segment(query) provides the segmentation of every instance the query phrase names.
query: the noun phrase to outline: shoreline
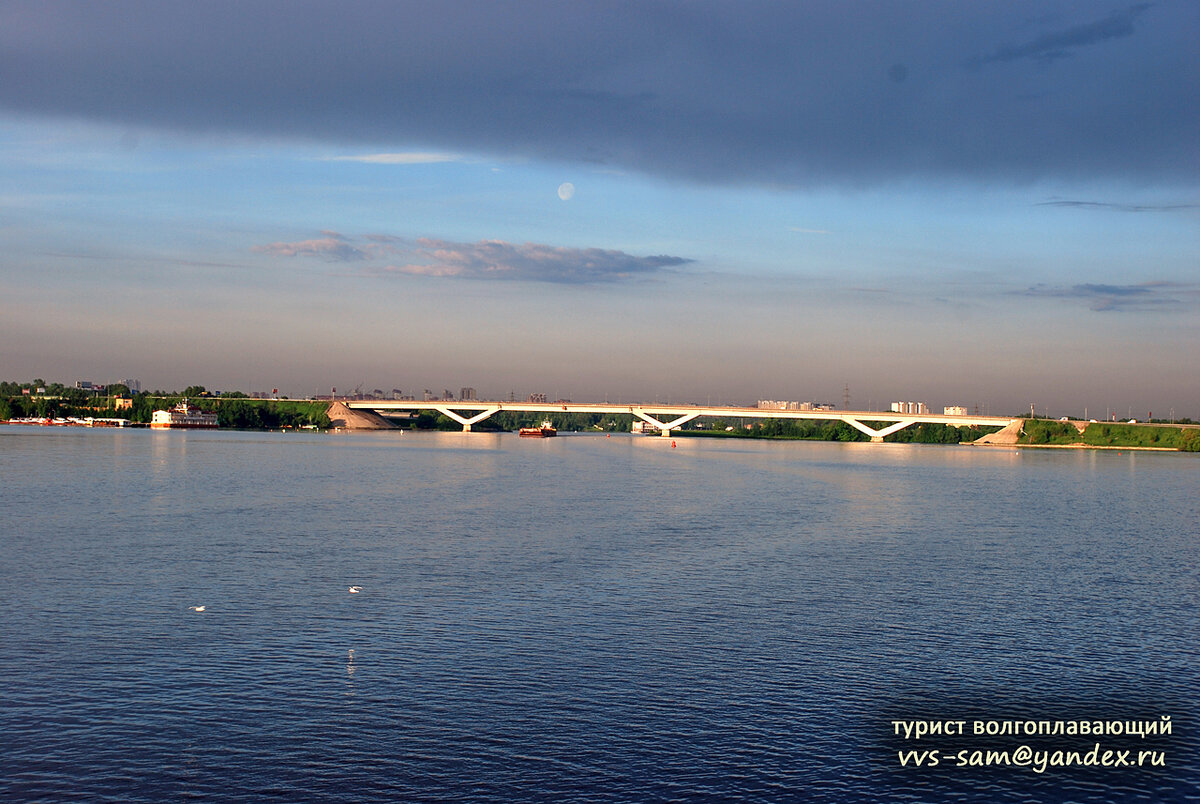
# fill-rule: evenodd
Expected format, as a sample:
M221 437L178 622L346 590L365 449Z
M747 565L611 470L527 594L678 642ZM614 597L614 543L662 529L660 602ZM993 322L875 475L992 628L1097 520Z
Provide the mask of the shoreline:
M1112 445L1090 445L1082 443L1072 444L1002 444L970 442L964 442L968 446L993 447L1007 448L1011 447L1031 449L1065 449L1139 451L1187 453L1188 451L1173 447L1122 446Z
M1132 445L1095 445L1079 442L1067 444L1038 444L986 441L988 435L974 441L946 442L929 441L881 442L929 446L969 446L974 447L1076 450L1093 450L1185 453L1195 451L1176 447ZM0 425L10 425L15 427L96 429L147 430L154 429L148 424L126 420L123 424L116 424L111 420L98 419L93 424L72 417L59 419L12 419L0 420ZM336 426L324 428L314 426L249 428L233 426L218 428L228 432L328 432L333 433L394 431L402 433L409 429L393 425L384 427L371 422L374 426ZM787 441L801 441L836 444L836 440L816 438L799 438L784 436L770 436L697 430L684 430L671 433L674 438L714 438L718 440ZM506 430L479 430L480 433L495 433L516 432ZM177 427L160 429L218 429ZM425 428L414 428L415 433ZM642 437L631 433L624 434ZM435 428L429 432L440 431Z

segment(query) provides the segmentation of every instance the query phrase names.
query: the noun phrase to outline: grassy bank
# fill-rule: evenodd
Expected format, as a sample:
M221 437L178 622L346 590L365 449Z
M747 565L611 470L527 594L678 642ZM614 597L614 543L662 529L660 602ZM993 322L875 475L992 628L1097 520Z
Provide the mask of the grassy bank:
M1159 425L1125 424L1101 422L1090 422L1081 433L1073 423L1047 420L1027 420L1024 425L1024 432L1018 443L1033 446L1068 446L1075 445L1101 447L1152 448L1174 449L1191 452L1200 452L1200 430L1188 428Z

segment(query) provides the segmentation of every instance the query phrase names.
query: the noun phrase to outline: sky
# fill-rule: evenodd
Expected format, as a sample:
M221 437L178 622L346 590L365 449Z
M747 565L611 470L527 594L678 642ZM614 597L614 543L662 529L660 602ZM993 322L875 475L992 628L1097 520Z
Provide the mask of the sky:
M1054 2L541 2L75 2L0 2L0 379L140 381L144 387L312 393L475 388L482 399L537 394L577 401L751 403L763 399L829 402L876 410L903 399L1004 414L1200 416L1200 5L1191 0Z

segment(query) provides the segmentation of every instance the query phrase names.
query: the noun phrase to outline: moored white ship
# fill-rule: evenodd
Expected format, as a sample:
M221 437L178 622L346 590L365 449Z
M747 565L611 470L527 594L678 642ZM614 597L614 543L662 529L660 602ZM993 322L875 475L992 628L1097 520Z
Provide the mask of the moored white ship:
M157 410L152 413L151 428L162 429L214 429L218 427L218 419L217 414L204 411L194 406L189 405L186 399L174 407L166 410Z

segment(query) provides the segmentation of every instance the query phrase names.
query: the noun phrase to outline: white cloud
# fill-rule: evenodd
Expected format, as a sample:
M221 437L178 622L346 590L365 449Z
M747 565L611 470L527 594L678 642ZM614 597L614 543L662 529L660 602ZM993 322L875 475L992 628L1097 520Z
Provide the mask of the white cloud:
M323 238L294 242L279 242L251 247L253 252L270 254L283 257L314 256L336 261L351 261L364 259L367 254L350 243L339 233L331 231L323 231Z
M393 165L430 164L462 161L462 157L456 154L437 152L403 152L401 153L384 153L344 156L330 157L325 161L352 162Z

